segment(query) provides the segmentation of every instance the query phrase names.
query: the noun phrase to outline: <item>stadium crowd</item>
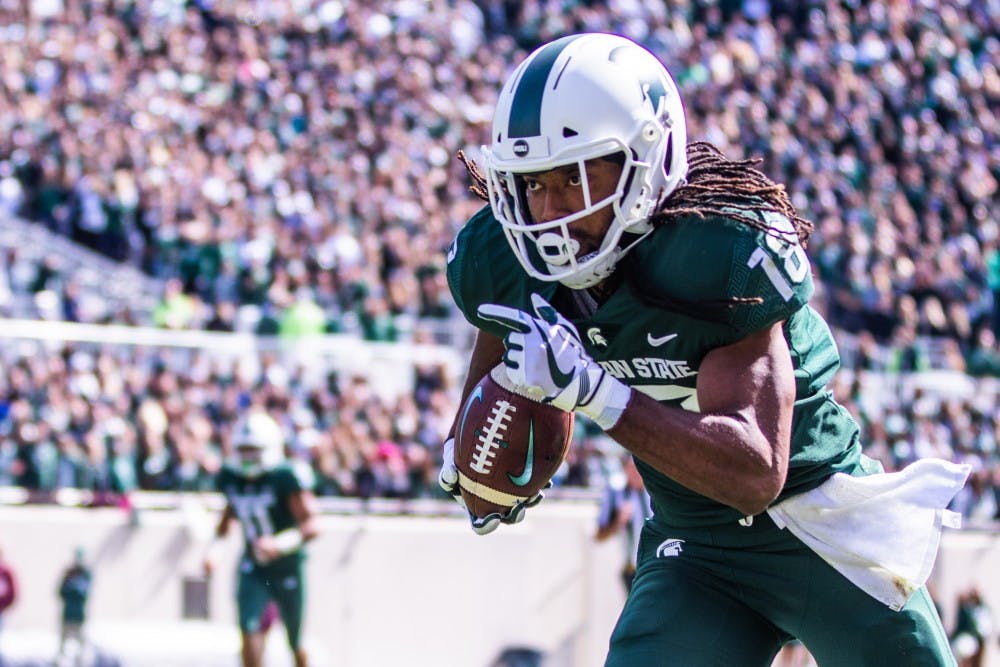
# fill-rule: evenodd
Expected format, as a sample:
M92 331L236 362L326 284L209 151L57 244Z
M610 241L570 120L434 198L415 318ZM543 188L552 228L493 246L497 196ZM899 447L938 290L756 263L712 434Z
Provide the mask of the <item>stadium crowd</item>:
M690 137L711 140L733 157L761 156L763 170L789 187L794 201L818 226L808 249L818 278L814 303L837 329L849 370L836 391L858 408L869 449L891 469L919 456L934 455L977 462L963 512L996 518L1000 478L995 377L1000 376L1000 236L995 205L1000 168L1000 4L993 2L880 2L763 0L645 3L623 0L401 0L397 2L116 1L0 3L0 214L24 217L162 280L161 305L143 314L79 307L73 279L48 262L8 256L0 280L7 289L51 293L64 319L292 335L317 331L348 332L372 340L406 340L419 321L457 327L442 268L455 229L479 206L454 155L461 149L475 157L486 138L494 96L510 64L543 40L578 30L609 30L628 35L657 52L677 78L687 107ZM437 448L453 412L454 389L435 372L420 374L414 394L389 404L375 396L362 378L331 375L317 386L265 355L251 375L195 352L180 362L159 350L105 350L67 344L60 349L3 350L0 481L46 490L72 485L106 490L206 488L221 459L230 419L250 401L264 401L285 415L294 452L313 461L324 494L412 496L434 494ZM979 378L960 396L924 389L873 396L871 371L904 372L931 368L964 371ZM561 481L592 485L608 462L606 443L584 432Z

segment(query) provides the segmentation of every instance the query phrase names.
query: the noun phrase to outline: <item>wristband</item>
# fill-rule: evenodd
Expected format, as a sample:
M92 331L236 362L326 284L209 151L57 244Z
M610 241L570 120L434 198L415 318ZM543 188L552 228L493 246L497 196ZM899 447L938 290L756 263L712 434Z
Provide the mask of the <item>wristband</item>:
M610 430L618 423L631 397L633 390L596 364L591 364L587 369L587 373L592 383L597 383L591 393L582 400L576 409L591 419L604 431Z
M297 528L290 528L275 534L272 539L274 547L283 555L289 554L299 549L304 543L304 539L301 531Z

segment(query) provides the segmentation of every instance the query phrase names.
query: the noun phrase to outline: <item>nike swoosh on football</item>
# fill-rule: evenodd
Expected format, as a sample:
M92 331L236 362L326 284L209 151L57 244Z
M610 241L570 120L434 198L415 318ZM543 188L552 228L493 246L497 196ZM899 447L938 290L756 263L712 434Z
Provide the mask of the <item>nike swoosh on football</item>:
M650 346L657 347L662 345L677 337L679 335L677 333L669 334L664 336L658 337L654 337L651 333L647 333L647 341Z
M460 435L464 430L465 423L472 404L473 399L482 402L483 390L481 386L477 386L474 392L467 400L465 407L463 411L461 420L457 434Z
M533 447L534 443L533 424L533 420L529 424L529 434L527 452L523 472L519 475L515 476L507 473L508 479L515 485L521 487L525 486L530 481L533 470Z

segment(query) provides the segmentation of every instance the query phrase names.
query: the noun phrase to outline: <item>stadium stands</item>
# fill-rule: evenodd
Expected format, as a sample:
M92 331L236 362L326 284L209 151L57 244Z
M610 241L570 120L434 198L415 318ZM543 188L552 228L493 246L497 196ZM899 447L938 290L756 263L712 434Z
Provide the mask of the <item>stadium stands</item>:
M624 32L655 50L676 74L688 107L691 136L708 138L736 157L761 156L763 169L789 186L794 200L818 225L809 249L820 282L816 303L836 327L866 431L869 448L892 467L926 451L974 460L996 480L996 342L1000 263L996 214L1000 23L996 3L736 2L473 2L466 0L391 3L102 2L36 2L0 6L0 43L19 46L0 62L0 184L7 316L278 335L293 339L301 331L335 332L372 341L468 343L468 327L457 320L441 274L447 246L459 224L479 206L454 155L461 148L475 156L487 130L493 95L515 56L558 33L594 28ZM67 484L110 488L203 488L225 446L227 417L251 396L283 406L294 445L319 470L324 494L406 496L431 495L437 443L453 408L455 382L433 368L417 370L413 394L383 401L359 378L328 370L327 386L306 383L265 351L243 360L263 372L244 379L232 361L194 349L179 363L161 348L70 343L4 346L2 480L45 490ZM912 395L891 395L876 407L867 385L884 383L880 375L930 370L985 375L957 398L940 382ZM601 450L566 476L587 484L583 470L602 470Z
M711 140L733 157L761 157L761 168L782 183L817 228L808 249L817 278L816 305L833 325L845 366L832 390L860 419L866 451L892 470L925 455L972 463L971 481L953 504L972 526L995 526L1000 516L1000 232L996 207L1000 169L1000 4L968 1L736 0L648 2L621 0L184 1L27 0L0 4L0 320L0 505L13 485L17 501L129 505L132 490L185 492L207 489L226 451L230 418L251 401L265 402L284 416L292 454L313 464L322 496L391 502L435 498L439 445L452 416L470 329L456 314L442 276L448 246L459 225L480 206L455 155L461 149L475 157L486 138L494 96L510 65L543 40L582 29L625 33L654 50L676 75L688 108L690 136ZM580 434L553 493L599 488L614 471L616 446L580 422ZM971 550L956 549L952 571L971 571ZM328 335L306 344L309 331Z

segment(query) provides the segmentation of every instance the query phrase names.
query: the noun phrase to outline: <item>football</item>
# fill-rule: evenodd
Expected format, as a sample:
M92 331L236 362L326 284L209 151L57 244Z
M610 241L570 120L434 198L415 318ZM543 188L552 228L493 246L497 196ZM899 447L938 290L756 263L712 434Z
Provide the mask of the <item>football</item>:
M459 472L461 494L470 512L480 518L494 512L506 513L516 502L528 499L543 489L561 465L572 439L575 414L534 400L514 391L501 364L481 379L469 395L460 412L455 439L455 462Z

